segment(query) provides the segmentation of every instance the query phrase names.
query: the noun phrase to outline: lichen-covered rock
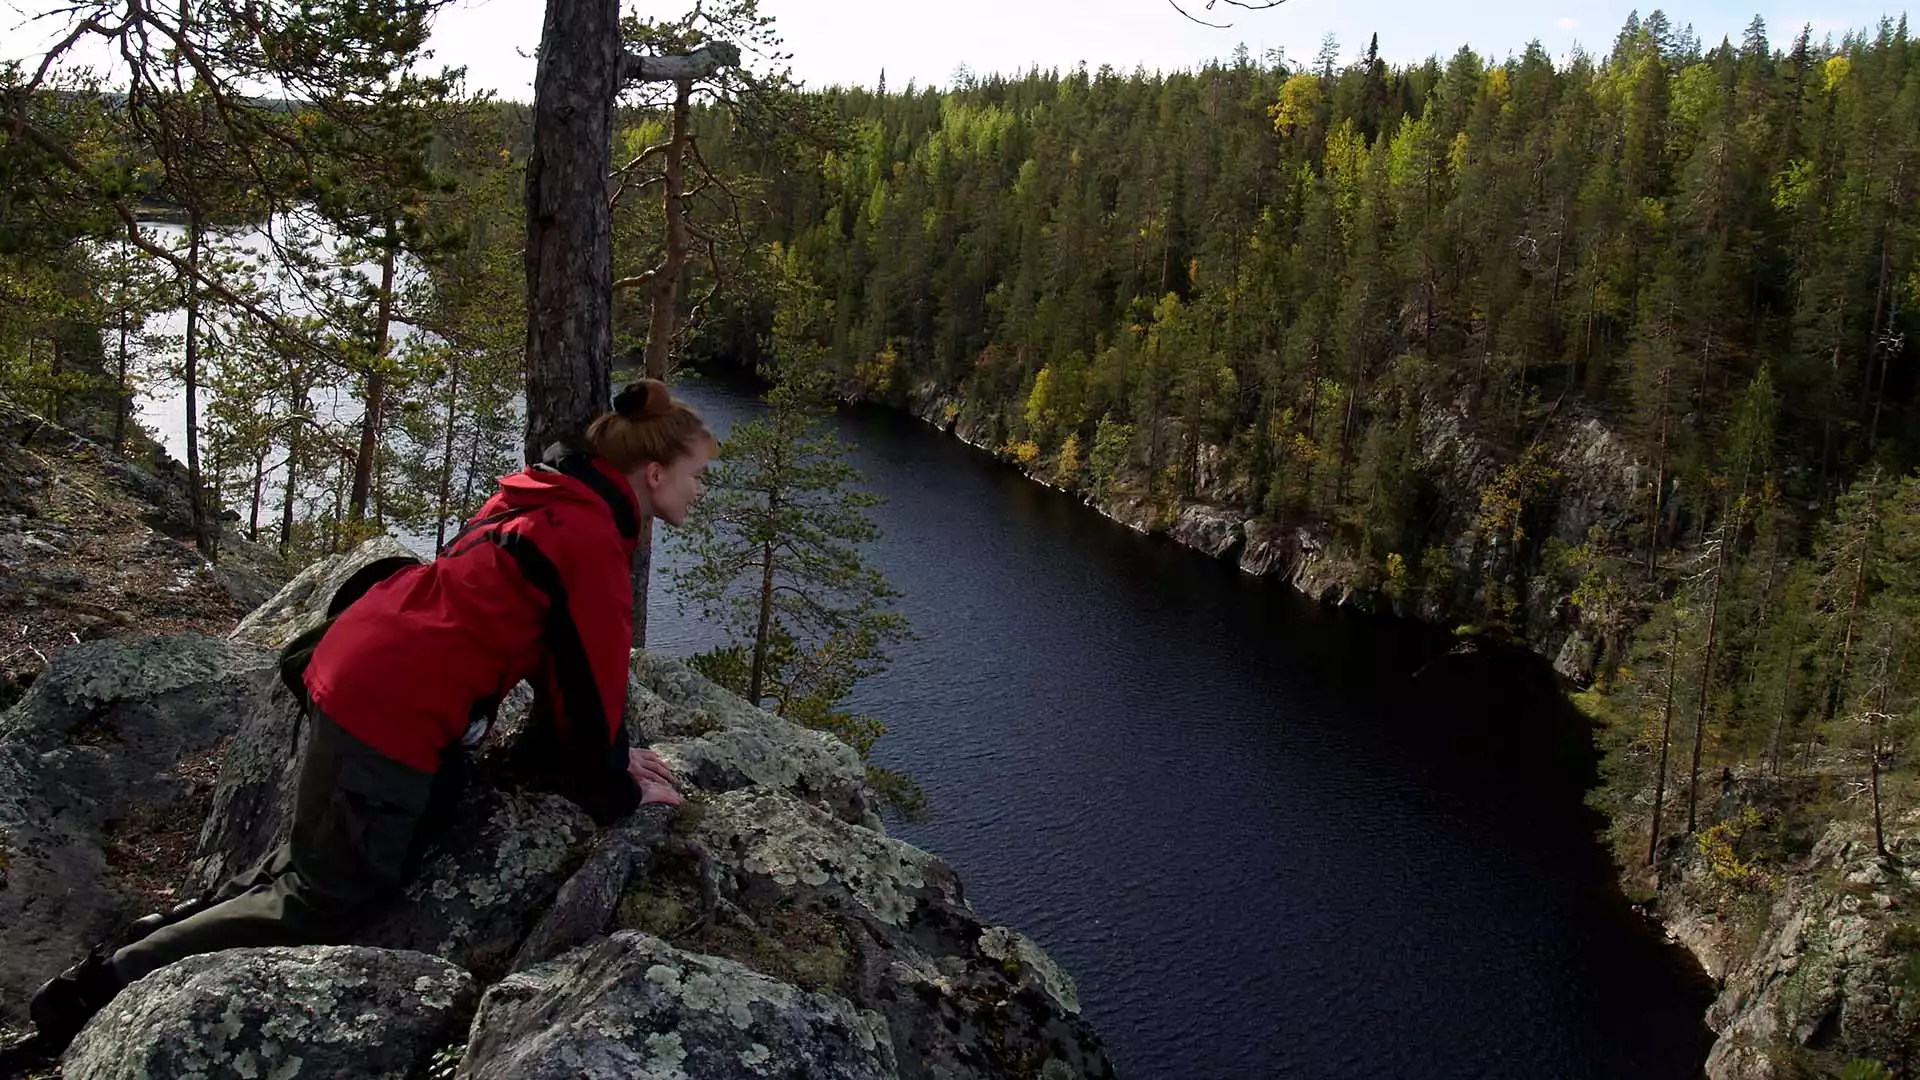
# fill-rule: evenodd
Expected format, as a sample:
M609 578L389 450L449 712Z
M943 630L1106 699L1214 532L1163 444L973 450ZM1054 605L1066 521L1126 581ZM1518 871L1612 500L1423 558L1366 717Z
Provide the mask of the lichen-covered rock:
M340 948L244 950L191 958L136 983L84 1034L66 1063L69 1077L417 1076L472 1004L474 982L504 975L535 926L556 927L489 996L463 1068L472 1076L966 1078L1111 1076L1099 1039L1081 1017L1073 983L1032 940L978 920L945 862L883 834L859 755L829 735L799 727L748 704L674 661L638 651L626 709L630 729L669 760L696 801L678 817L638 815L604 837L593 859L595 829L583 811L558 796L522 792L512 753L482 759L457 815L402 898ZM182 752L221 762L218 778L198 777L191 823L209 802L189 889L209 888L250 867L286 838L307 726L276 671L274 646L316 622L341 581L362 565L405 550L377 542L306 572L227 640L122 641L72 650L0 724L0 1018L12 1020L30 987L136 915L109 885L100 838L134 797L163 797L182 782L171 774ZM522 686L508 700L496 744L510 745L531 701Z
M1305 529L1294 531L1290 563L1283 570L1293 588L1317 602L1366 607L1372 596L1361 586L1365 576L1355 560L1324 537Z
M979 944L982 954L1017 972L1023 988L1045 994L1069 1014L1079 1014L1080 1008L1076 986L1068 975L1031 939L1008 927L993 926L981 931Z
M707 803L694 832L742 880L763 880L784 890L801 889L835 894L836 898L861 907L887 926L906 928L921 908L965 908L961 883L946 862L909 844L845 822L774 790L749 788L723 794Z
M1912 1067L1920 1050L1920 1007L1910 983L1917 929L1912 913L1920 904L1920 869L1898 856L1920 848L1920 835L1894 835L1888 843L1897 858L1883 861L1875 852L1869 829L1854 822L1832 825L1808 858L1808 867L1788 879L1777 898L1757 948L1746 956L1727 959L1726 977L1706 1020L1719 1036L1706 1064L1709 1080L1773 1080L1791 1059L1823 1061L1836 1070L1852 1059L1862 1058L1892 1065L1898 1072Z
M1033 942L1012 929L984 924L966 903L959 880L943 861L904 842L880 836L778 792L748 789L717 796L701 807L690 833L710 852L721 901L739 925L724 927L701 944L763 971L806 978L886 1017L902 1076L923 1080L1016 1076L1111 1077L1101 1040L1083 1019L1073 981ZM657 930L671 934L684 909L656 897L638 896L628 912L669 911Z
M752 786L788 792L801 799L822 803L844 820L880 830L860 757L851 747L824 733L801 727L758 708L719 687L681 663L651 652L635 652L627 718L636 738L652 745L668 762L678 778L693 790L716 793Z
M890 1080L895 1074L893 1050L884 1021L836 996L802 991L725 959L683 952L648 934L624 931L508 978L486 991L473 1025L461 1073L476 1080L712 1080L757 1077L806 1077L810 1080Z
M122 716L117 726L108 729L106 713L115 706L128 703L153 703L175 691L204 692L212 682L227 687L243 682L270 663L271 655L258 648L191 635L122 638L78 644L55 655L57 659L35 683L25 698L0 717L0 739L19 742L43 751L90 735L74 731L80 725L91 725L102 739L125 741L118 729L129 721ZM169 744L157 744L152 748L163 755L173 750Z
M197 770L240 720L254 681L271 663L271 655L251 647L193 635L116 639L75 645L56 654L50 668L0 722L0 1020L18 1017L32 988L140 913L108 857L108 844L134 820L164 820L196 795Z
M195 889L208 892L251 867L287 837L291 827L291 807L301 759L310 731L301 721L301 707L279 679L277 666L270 665L257 676L234 714L239 724L223 757L210 808L201 830L189 880Z
M1584 686L1592 681L1597 657L1597 644L1582 631L1577 630L1568 634L1555 656L1553 663L1554 671L1574 684Z
M472 976L451 963L416 953L356 947L235 949L181 960L132 984L80 1034L64 1058L63 1075L71 1080L243 1080L335 1077L362 1080L406 1080L423 1072L435 1051L456 1037L477 996Z
M668 832L675 819L676 808L655 804L642 807L615 826L601 833L595 844L523 940L512 961L512 970L522 970L546 961L609 932L628 884L635 876L645 874L654 855L664 848Z
M1215 558L1225 558L1246 539L1241 515L1224 508L1198 504L1190 504L1182 509L1169 533L1172 538L1183 545Z
M391 537L380 536L363 543L350 552L320 560L306 567L267 601L239 622L229 636L231 640L249 643L277 650L299 634L321 622L335 593L355 572L380 559L398 557L417 559L421 557Z
M1646 480L1646 468L1619 433L1598 417L1586 416L1547 429L1554 440L1549 456L1560 477L1559 497L1555 501L1551 533L1571 545L1586 542L1592 527L1613 528L1645 509L1642 494Z
M1104 516L1136 532L1150 535L1163 531L1166 524L1161 508L1155 500L1138 491L1116 490L1103 499L1089 496L1085 504Z
M1247 505L1252 499L1252 479L1245 466L1244 460L1238 460L1226 447L1212 443L1203 443L1199 448L1195 462L1195 484L1197 493L1211 502L1228 506Z
M554 795L503 793L481 788L462 801L457 823L390 911L357 938L364 943L388 948L416 950L448 959L483 974L504 973L523 935L557 894L595 828L590 818L573 803Z

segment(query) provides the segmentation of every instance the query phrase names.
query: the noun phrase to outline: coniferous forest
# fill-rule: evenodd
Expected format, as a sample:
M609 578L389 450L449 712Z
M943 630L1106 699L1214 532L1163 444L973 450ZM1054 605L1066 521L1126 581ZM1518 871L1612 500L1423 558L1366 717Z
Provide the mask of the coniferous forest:
M1332 39L1310 63L1247 55L1167 73L1098 69L956 76L951 85L808 89L745 71L699 82L681 119L658 90L629 94L616 120L612 202L616 346L635 369L664 324L673 365L759 368L771 357L805 356L841 397L911 408L962 431L1035 476L1159 530L1196 505L1309 543L1357 601L1456 627L1464 639L1582 644L1570 673L1606 756L1599 803L1623 867L1696 859L1729 908L1770 891L1834 818L1863 822L1879 849L1920 795L1920 350L1920 50L1902 19L1831 37L1755 20L1738 40L1704 40L1657 11L1628 18L1604 54L1451 55L1404 66ZM11 67L0 76L0 394L55 421L126 435L128 396L197 386L189 469L233 521L205 523L204 550L235 530L293 557L334 551L390 527L446 536L518 455L529 110L401 71L431 9L407 10L357 62L295 70L321 37L257 61L153 51L129 86ZM629 44L663 51L723 39L778 43L751 0L735 0L672 22L628 20ZM243 223L268 222L284 286L263 289L234 238ZM178 221L175 238L125 243L135 210ZM684 145L684 185L663 201L662 154ZM323 389L346 395L347 409L319 408ZM1735 781L1760 794L1728 811Z
M1662 837L1699 830L1703 782L1731 769L1827 778L1813 801L1869 815L1909 784L1920 530L1912 316L1920 299L1920 56L1902 23L1817 42L1804 30L1776 49L1758 18L1740 41L1703 42L1657 13L1627 20L1607 56L1481 58L1468 51L1402 69L1328 45L1310 68L1265 67L1249 57L1171 75L1082 70L972 79L946 90L831 90L812 99L845 133L805 169L757 152L711 115L710 152L764 182L763 274L814 299L813 331L851 394L899 402L938 386L948 415L1036 475L1107 502L1131 494L1164 524L1187 502L1210 502L1282 526L1305 526L1347 557L1352 582L1398 610L1422 609L1472 629L1524 633L1530 605L1561 598L1596 645L1588 705L1609 717L1621 857L1647 861L1655 813ZM1576 498L1566 432L1603 431L1621 509L1574 536L1552 534L1553 505ZM733 297L693 347L735 357L769 325L770 289ZM1435 433L1465 434L1499 465L1464 492L1426 466Z

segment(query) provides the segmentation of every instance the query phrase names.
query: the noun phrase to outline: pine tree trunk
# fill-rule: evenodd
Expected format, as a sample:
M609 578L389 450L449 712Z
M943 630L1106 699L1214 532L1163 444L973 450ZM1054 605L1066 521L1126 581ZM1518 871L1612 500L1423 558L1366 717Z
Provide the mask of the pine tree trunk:
M119 313L118 324L117 376L117 390L115 408L115 420L113 432L113 453L117 455L124 453L125 439L125 428L129 410L131 393L128 384L128 335L127 314L124 309Z
M364 519L371 494L375 462L382 425L387 381L386 367L391 332L396 253L396 227L389 221L383 233L384 240L380 287L377 302L376 327L372 369L367 373L365 399L358 450L355 459L348 513L349 520L356 523Z
M1694 740L1692 749L1688 804L1688 834L1694 832L1697 826L1697 809L1699 780L1707 719L1705 714L1712 677L1717 625L1717 612L1724 576L1728 540L1723 523L1715 568L1696 710Z
M1776 710L1776 721L1770 751L1770 771L1773 776L1780 776L1781 749L1784 737L1788 706L1792 684L1792 668L1788 667L1783 680Z
M758 619L750 681L748 700L757 707L762 699L767 655L769 651L775 562L773 544L769 542L763 546L763 574L760 589Z
M674 84L674 132L666 144L666 192L659 197L666 215L666 254L649 289L653 298L653 312L647 324L647 379L666 379L666 361L672 357L680 304L680 275L687 262L687 209L684 202L687 177L687 123L693 84L682 79ZM653 579L653 519L644 516L639 523L639 541L634 548L634 649L647 647L647 588Z
M289 379L289 422L287 438L287 471L283 493L278 551L282 559L290 557L294 523L294 510L304 430L303 407L305 396L298 374L294 372Z
M1758 600L1753 624L1756 631L1767 626L1771 612L1771 602L1775 588L1780 561L1778 549L1780 529L1776 528L1772 534L1768 556L1767 573L1762 585L1762 590ZM1757 685L1762 666L1758 663L1749 662L1747 690L1750 695Z
M1319 400L1318 386L1319 376L1320 342L1316 339L1310 350L1309 367L1307 374L1308 412L1306 430L1307 439L1311 444L1316 438L1317 417Z
M1838 671L1828 687L1821 726L1830 724L1838 708L1839 698L1850 670L1852 648L1857 618L1864 592L1869 551L1872 541L1874 519L1877 513L1877 487L1879 476L1876 470L1870 483L1866 527L1859 542L1860 546L1849 604L1843 628L1842 649ZM1809 763L1817 728L1815 733L1810 733L1807 751Z
M290 557L294 523L295 501L299 455L299 424L295 423L289 434L289 449L286 478L283 491L278 552L282 559Z
M211 457L212 461L209 505L217 516L225 504L226 491L224 484L228 468L228 446L225 437L213 442ZM209 519L209 549L207 553L209 561L217 562L219 558L220 543L224 529L224 522L217 518Z
M1424 276L1423 354L1427 360L1432 361L1435 355L1434 345L1435 315L1437 284L1430 244L1423 241L1421 248ZM1429 227L1433 209L1433 164L1429 155L1423 177L1424 189L1421 228L1423 236Z
M1880 744L1877 727L1870 745L1870 782L1876 850L1879 856L1885 859L1888 855L1884 834L1879 762Z
M200 300L198 272L201 243L201 220L198 211L190 209L188 221L189 246L183 372L185 388L185 431L188 473L188 494L191 522L197 549L204 555L211 550L201 489L197 394L198 327Z
M1662 817L1670 745L1675 661L1678 651L1678 626L1670 632L1663 715L1662 740L1657 770L1648 847L1647 861L1649 866L1655 865Z
M60 377L65 371L64 357L65 351L57 339L49 338L50 352L48 393L46 410L48 418L56 425L62 425L63 395L60 389Z
M1670 433L1670 411L1668 403L1671 375L1670 364L1662 373L1661 434L1653 488L1653 497L1649 525L1649 536L1646 569L1647 581L1652 582L1657 574L1657 557L1660 529L1660 516L1662 511Z
M606 178L610 170L614 106L620 78L621 44L618 0L548 0L536 74L532 153L527 166L526 249L528 328L525 359L527 424L524 447L526 461L535 463L550 443L581 436L592 419L607 408L611 382L612 243Z
M258 541L259 517L262 501L266 457L268 452L267 445L263 444L257 454L252 482L249 519L247 539L251 544Z
M477 478L481 438L477 424L471 437L467 456L462 494L459 503L455 509L455 517L463 523L466 515L466 507L471 506Z
M684 162L689 133L691 82L682 79L676 85L671 136L665 154L663 208L666 226L666 247L664 259L650 285L652 303L645 363L647 378L665 380L676 328L678 293L686 255L688 234L685 219L684 194Z
M335 501L330 523L328 542L328 554L335 554L341 551L342 533L348 485L351 478L343 473L337 473L333 485Z
M443 444L443 457L436 503L436 528L435 551L439 551L446 543L447 512L451 489L454 457L455 427L457 416L457 397L460 383L461 367L457 351L450 365L450 378L445 416L445 436Z
M645 364L647 378L665 380L676 328L679 281L683 273L687 244L684 199L684 163L689 134L691 82L680 79L676 84L672 132L666 152L663 204L667 230L665 258L650 286L652 304ZM633 608L633 647L644 648L646 640L647 616L654 533L652 517L642 517L632 568Z

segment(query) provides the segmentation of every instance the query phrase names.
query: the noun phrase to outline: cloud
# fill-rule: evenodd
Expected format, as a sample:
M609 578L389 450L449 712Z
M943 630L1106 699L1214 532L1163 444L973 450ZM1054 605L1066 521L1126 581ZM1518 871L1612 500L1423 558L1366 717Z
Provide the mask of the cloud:
M1578 28L1579 24L1577 19L1564 16L1556 19L1555 24L1560 30L1573 30Z

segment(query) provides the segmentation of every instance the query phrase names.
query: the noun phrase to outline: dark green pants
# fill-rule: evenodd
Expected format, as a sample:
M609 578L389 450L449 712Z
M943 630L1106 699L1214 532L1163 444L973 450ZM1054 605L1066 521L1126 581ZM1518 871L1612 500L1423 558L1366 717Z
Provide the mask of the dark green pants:
M213 896L214 905L118 950L112 960L117 973L128 983L181 958L229 948L300 944L328 944L343 941L398 892L457 797L465 762L448 762L437 777L391 760L313 709L308 712L311 733L299 776L290 839L251 870L232 879Z

